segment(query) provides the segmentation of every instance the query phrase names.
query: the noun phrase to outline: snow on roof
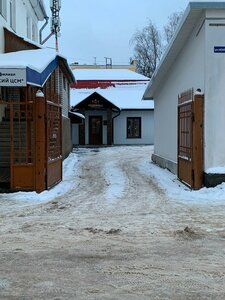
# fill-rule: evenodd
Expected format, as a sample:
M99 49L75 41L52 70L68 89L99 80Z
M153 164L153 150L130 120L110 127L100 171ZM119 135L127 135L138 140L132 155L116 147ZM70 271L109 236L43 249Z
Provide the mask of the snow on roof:
M57 54L55 50L46 48L42 49L36 49L19 51L7 53L0 54L0 69L26 69L27 75L27 83L42 86L45 81L58 64L58 57L59 57L66 61L66 59L61 55ZM71 71L71 75L73 78L73 74L68 65L68 69Z
M135 80L139 81L140 80L147 81L150 79L149 78L133 71L124 69L76 69L78 70L73 70L74 75L77 81L78 80L115 80L113 81L120 80Z
M35 49L31 50L26 50L7 53L0 54L0 68L6 68L23 69L27 67L28 67L40 73L49 65L50 62L56 58L56 54L55 50L49 49Z
M75 112L70 111L70 113L82 119L85 119L85 116L83 114Z
M71 106L75 106L87 98L87 97L96 92L121 110L130 109L154 109L154 101L152 100L143 101L142 99L146 86L147 85L135 85L137 86L123 87L112 87L105 89L99 89L101 88L93 89L71 89Z

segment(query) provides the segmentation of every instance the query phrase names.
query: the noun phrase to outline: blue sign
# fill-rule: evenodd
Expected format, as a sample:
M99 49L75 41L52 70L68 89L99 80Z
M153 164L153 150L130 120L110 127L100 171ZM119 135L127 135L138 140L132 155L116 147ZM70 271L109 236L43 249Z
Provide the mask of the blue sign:
M225 46L215 46L214 49L214 53L225 53Z

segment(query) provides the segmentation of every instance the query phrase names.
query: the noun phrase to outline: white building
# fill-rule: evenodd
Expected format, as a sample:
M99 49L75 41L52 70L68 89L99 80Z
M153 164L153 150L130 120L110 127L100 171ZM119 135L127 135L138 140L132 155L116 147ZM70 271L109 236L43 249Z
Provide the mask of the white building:
M225 120L225 9L225 2L190 2L173 38L160 63L144 94L144 99L155 99L155 146L153 160L160 165L169 169L173 172L178 174L179 178L194 187L193 183L195 172L199 172L202 183L208 186L217 184L225 179L225 172L224 168L225 164L225 140L224 136ZM192 93L182 93L190 89L196 90L200 88L204 96L203 108L199 123L193 114L195 103L201 103L197 95L197 101L193 101ZM202 131L199 138L195 139L195 125ZM182 111L181 105L186 109L190 104L190 113ZM185 176L185 172L190 178L190 182ZM178 106L178 95L180 95L180 103ZM196 151L197 157L193 155ZM200 166L195 165L200 162Z
M135 72L128 70L122 70L108 69L106 70L74 70L76 81L71 90L71 103L73 114L71 114L71 119L74 124L72 125L73 145L121 145L154 144L154 103L152 100L148 101L141 101L146 87L149 80L148 78ZM79 117L80 112L85 117L80 124L75 124L77 120L75 116Z
M11 31L19 36L23 37L35 42L38 42L39 38L38 27L38 22L44 20L47 16L44 5L42 0L0 0L0 53L5 52L5 45L4 28Z

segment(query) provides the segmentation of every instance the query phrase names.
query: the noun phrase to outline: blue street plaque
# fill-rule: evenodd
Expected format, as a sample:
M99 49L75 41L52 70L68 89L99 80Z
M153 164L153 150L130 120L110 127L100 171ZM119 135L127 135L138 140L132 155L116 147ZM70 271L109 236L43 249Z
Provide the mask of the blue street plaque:
M225 46L215 46L214 49L214 53L225 53Z

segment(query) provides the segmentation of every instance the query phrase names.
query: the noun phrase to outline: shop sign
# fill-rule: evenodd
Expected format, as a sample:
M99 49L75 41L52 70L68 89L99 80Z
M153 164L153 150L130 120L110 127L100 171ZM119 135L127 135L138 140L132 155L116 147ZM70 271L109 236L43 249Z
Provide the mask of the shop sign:
M10 69L4 68L5 69L0 68L0 86L5 87L17 87L26 86L26 69L14 69L8 68Z

